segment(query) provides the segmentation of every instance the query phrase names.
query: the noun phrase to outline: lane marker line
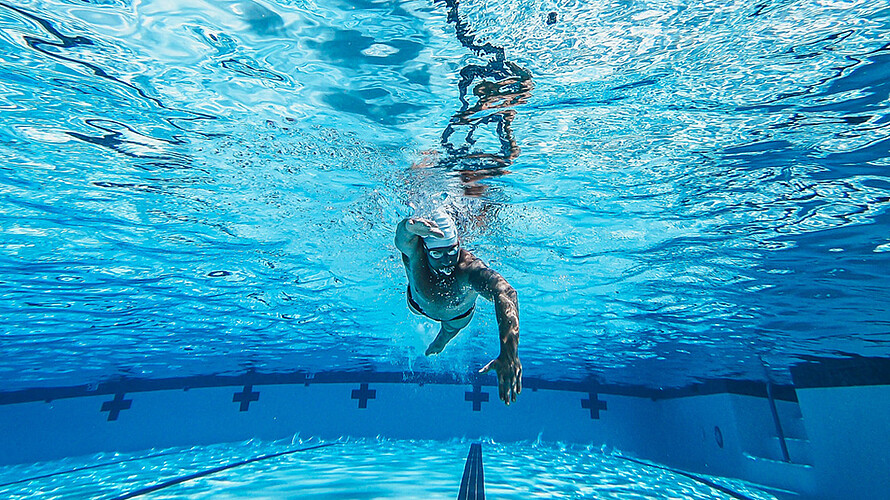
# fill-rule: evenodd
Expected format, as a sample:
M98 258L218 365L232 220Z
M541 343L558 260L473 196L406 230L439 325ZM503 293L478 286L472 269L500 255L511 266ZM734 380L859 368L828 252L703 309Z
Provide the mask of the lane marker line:
M618 455L611 455L613 457L629 461L641 465L667 471L683 476L710 487L728 495L738 500L753 500L752 498L742 494L702 477L675 469L661 466L624 456Z
M145 460L158 457L185 453L192 450L180 450L182 451L167 452L113 461L107 463L81 467L63 471L36 476L0 484L0 488L35 480L73 473L81 471L99 468L138 460Z

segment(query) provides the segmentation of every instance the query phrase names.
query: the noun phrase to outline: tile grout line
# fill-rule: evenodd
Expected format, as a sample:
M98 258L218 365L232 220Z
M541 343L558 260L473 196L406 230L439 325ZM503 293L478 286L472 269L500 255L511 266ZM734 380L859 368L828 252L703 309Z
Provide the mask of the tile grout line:
M124 500L132 498L173 486L195 479L207 476L219 472L252 463L306 451L342 444L344 442L337 442L324 444L261 456L209 469L184 476L182 476L146 487L131 491L122 495L110 497L108 500Z

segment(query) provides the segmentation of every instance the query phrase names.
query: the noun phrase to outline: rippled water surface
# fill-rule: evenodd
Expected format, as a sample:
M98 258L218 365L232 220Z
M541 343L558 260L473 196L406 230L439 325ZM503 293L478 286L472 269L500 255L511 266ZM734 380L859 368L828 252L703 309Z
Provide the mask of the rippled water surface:
M97 455L31 465L0 467L0 492L8 498L114 498L204 471L291 450L305 450L224 470L149 493L146 498L278 499L283 498L454 498L458 493L470 442L352 440L323 448L309 449L319 443L255 442L157 450L137 454ZM737 480L678 474L659 466L637 463L613 454L580 446L483 443L483 463L486 495L491 498L591 498L614 499L661 498L707 499L747 498L764 500L776 497Z
M111 376L155 377L245 371L381 369L468 373L497 354L496 325L491 306L480 307L472 324L435 360L422 356L436 329L406 309L402 263L392 242L394 225L415 206L448 205L458 216L467 247L503 274L520 293L523 372L541 378L672 385L709 377L788 378L784 367L805 356L890 355L890 214L890 10L883 1L554 1L524 2L161 0L1 1L0 10L0 375L8 388L103 380Z

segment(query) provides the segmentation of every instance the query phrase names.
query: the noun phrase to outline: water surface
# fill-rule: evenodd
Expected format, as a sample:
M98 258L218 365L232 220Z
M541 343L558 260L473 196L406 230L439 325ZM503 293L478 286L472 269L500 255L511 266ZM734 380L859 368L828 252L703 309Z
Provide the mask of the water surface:
M194 1L54 1L0 2L0 319L0 374L8 388L96 382L112 377L155 377L262 370L401 370L467 374L498 353L493 308L480 307L472 324L435 360L422 355L436 328L407 311L402 264L392 241L394 225L417 204L448 204L458 215L466 246L503 274L519 292L524 373L547 379L678 385L705 378L734 377L787 381L787 365L810 356L887 355L890 336L888 126L890 11L881 1L777 1L753 2L639 1L548 2Z

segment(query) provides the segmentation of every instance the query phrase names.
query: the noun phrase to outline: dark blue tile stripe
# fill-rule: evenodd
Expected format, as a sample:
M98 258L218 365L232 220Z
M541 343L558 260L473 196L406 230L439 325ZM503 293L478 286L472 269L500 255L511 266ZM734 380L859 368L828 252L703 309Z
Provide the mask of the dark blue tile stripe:
M458 496L458 500L484 500L485 496L484 491L484 475L483 471L481 443L475 443L471 445L467 458Z
M129 492L123 495L110 497L109 500L123 500L139 496L183 483L195 479L203 477L226 470L256 462L262 461L283 456L341 444L344 444L340 442L330 443L304 448L266 455L202 471L189 475L176 478L154 485Z
M157 379L118 379L91 386L85 385L62 387L37 388L0 392L0 405L88 396L126 394L151 391L233 386L262 385L338 383L402 383L463 385L469 383L475 386L497 386L493 376L483 376L466 379L454 374L423 374L396 372L326 372L314 374L299 370L287 373L261 373L251 372L238 375L211 375ZM890 358L849 357L845 358L810 358L790 369L796 385L772 385L773 399L797 402L795 387L803 388L876 385L890 384ZM594 380L582 381L553 381L524 376L524 386L532 390L543 389L630 396L660 399L727 393L767 398L766 381L718 379L706 380L683 387L663 388L598 383Z
M467 457L458 495L458 500L466 500L468 493L468 489L471 472L473 464L472 463L474 458L473 456L472 445Z
M484 478L482 457L482 453L481 444L477 444L477 465L476 488L476 500L485 500L484 483Z
M87 385L37 388L0 392L0 405L56 400L80 397L113 395L168 390L187 390L195 388L236 387L271 385L299 385L333 383L396 383L458 385L470 383L474 386L497 387L496 378L490 375L477 378L461 379L454 375L409 374L400 372L333 372L313 374L298 371L290 373L247 373L239 375L212 375L158 379L119 379L92 386ZM680 388L653 388L638 386L600 384L595 382L549 381L532 377L523 377L523 387L532 390L544 389L607 395L618 395L649 398L658 400L692 396L728 393L767 398L766 382L755 381L715 379ZM797 401L795 387L790 385L772 385L775 400ZM886 381L880 377L881 383L890 383L890 375Z
M836 387L882 385L890 385L890 359L855 356L844 358L811 358L805 363L799 364L791 368L792 379L798 388L813 388Z

